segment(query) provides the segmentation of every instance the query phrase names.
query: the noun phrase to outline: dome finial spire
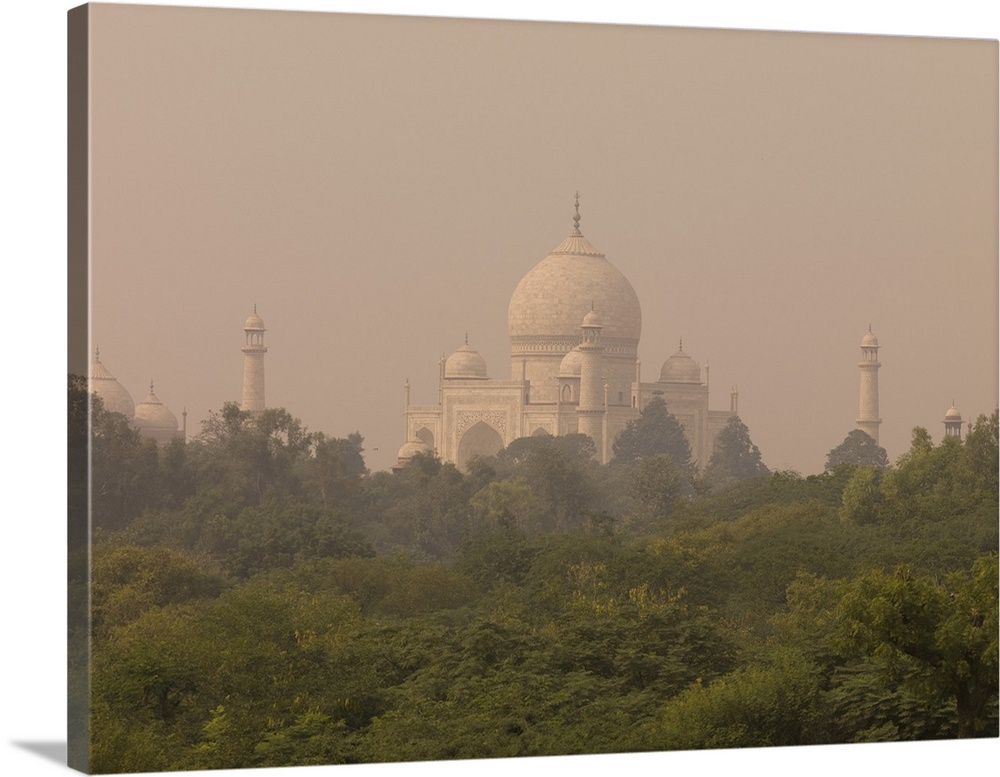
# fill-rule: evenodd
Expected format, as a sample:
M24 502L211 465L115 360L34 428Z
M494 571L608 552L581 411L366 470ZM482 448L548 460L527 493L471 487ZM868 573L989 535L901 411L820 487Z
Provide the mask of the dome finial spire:
M96 362L100 362L100 351L99 346L96 346L95 351L95 360Z
M574 223L574 234L581 234L579 226L581 219L579 209L579 193L578 190L575 194L575 211L573 219Z
M154 383L152 378L151 377L150 386L150 393L151 395L154 394Z

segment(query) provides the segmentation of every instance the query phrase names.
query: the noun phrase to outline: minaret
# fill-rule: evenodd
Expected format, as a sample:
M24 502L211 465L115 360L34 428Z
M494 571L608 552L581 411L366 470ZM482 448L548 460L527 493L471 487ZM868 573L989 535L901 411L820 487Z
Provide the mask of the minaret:
M600 336L603 325L597 313L591 309L584 318L582 324L583 335L580 350L582 356L580 364L580 393L577 411L579 432L589 436L593 439L599 458L603 461L603 419L605 411L604 383L601 372L602 354L604 349Z
M951 406L947 411L944 419L945 433L946 438L954 438L961 440L962 425L963 421L960 412L955 408L954 399Z
M265 409L264 374L264 355L268 349L263 343L263 335L266 330L262 319L258 314L254 304L254 312L246 321L244 329L246 338L242 351L245 355L244 364L243 391L241 409L257 416Z
M881 365L878 356L879 344L869 325L869 331L863 338L861 343L862 357L859 363L860 373L859 414L856 423L858 428L867 433L877 444L879 441L879 426L881 422L879 415L878 380L878 371Z

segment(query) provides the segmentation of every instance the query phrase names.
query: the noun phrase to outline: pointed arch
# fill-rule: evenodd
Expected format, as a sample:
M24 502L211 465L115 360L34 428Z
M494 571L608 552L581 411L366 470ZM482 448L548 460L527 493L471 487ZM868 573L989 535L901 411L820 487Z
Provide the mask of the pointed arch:
M504 448L503 439L498 431L483 421L479 421L465 431L459 441L456 465L461 471L466 471L468 463L473 456L490 456L494 455Z

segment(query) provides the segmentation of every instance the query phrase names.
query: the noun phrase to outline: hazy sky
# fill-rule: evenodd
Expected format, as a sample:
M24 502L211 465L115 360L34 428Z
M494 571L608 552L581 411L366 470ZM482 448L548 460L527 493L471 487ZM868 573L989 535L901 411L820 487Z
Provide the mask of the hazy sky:
M912 426L923 425L940 439L944 413L953 399L966 418L992 411L997 403L997 44L983 41L176 8L92 6L92 336L104 363L140 402L152 377L158 396L178 415L187 407L191 434L206 415L241 395L243 322L255 305L267 324L266 399L331 436L362 432L371 469L388 467L403 441L403 382L409 377L415 404L436 401L438 358L461 345L466 332L494 378L509 379L507 304L515 286L572 228L573 193L580 190L583 233L632 281L642 305L642 378L652 381L677 344L711 370L711 408L728 409L730 385L740 386L740 413L769 466L817 473L858 416L859 343L870 323L881 344L881 441L893 460L908 447Z

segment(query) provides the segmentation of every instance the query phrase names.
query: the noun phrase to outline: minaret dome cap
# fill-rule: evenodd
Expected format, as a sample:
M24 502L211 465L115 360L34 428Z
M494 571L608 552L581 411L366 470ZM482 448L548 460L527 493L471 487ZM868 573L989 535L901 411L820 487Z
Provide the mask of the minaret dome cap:
M254 311L247 319L244 328L246 330L265 331L264 320L256 313L256 305Z

